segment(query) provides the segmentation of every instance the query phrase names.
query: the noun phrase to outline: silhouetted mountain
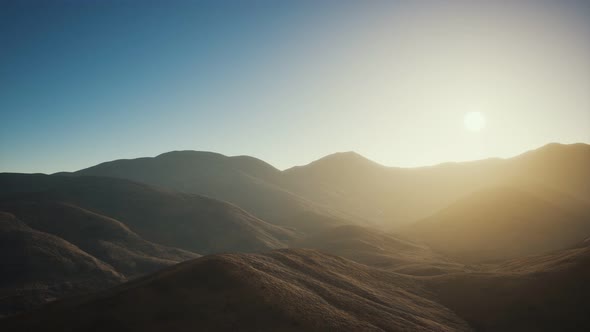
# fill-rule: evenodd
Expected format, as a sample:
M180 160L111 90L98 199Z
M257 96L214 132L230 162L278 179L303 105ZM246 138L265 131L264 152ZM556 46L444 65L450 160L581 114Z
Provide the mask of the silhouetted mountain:
M341 226L312 235L293 243L291 247L311 248L346 258L369 266L381 268L400 273L415 275L429 275L461 271L465 269L463 265L452 261L430 249L428 246L412 242L398 235L385 233L377 230L359 226L347 225L349 226Z
M9 213L0 212L0 317L33 308L39 305L66 295L75 294L109 287L125 281L125 277L117 272L110 266L91 256L72 244L58 237L32 229Z
M364 266L345 259L309 250L283 250L263 254L215 255L180 264L150 276L95 295L60 301L45 307L41 310L0 321L0 327L4 331L158 331L166 330L179 331L195 330L214 331L395 331L405 330L418 331L467 331L469 327L453 313L430 299L430 295L412 278Z
M182 192L199 194L233 203L261 218L274 224L294 227L301 231L313 231L330 225L341 224L343 215L321 206L292 193L282 182L282 173L270 165L258 159L246 156L228 157L217 153L190 151L176 151L162 154L153 158L143 158L128 160L118 160L104 163L73 173L77 175L94 175L128 179L175 190Z
M582 180L590 176L590 146L585 144L551 144L510 159L492 159L459 163L447 163L429 167L411 168L384 167L353 152L335 153L304 166L295 167L282 172L257 159L249 157L228 157L213 153L188 151L167 153L154 158L142 158L131 160L120 160L101 164L75 173L79 175L97 175L124 178L187 192L202 194L231 202L274 224L291 226L306 232L313 232L329 226L350 223L390 227L422 219L444 208L463 196L487 187L502 185L521 186L540 185L574 196L579 199L590 201L590 187Z
M590 204L584 201L577 200L560 193L539 188L529 188L529 191L510 187L502 187L482 190L460 200L436 214L424 220L408 226L407 232L427 242L433 247L454 257L468 261L480 261L510 258L542 253L571 247L587 238L590 233Z
M322 181L327 178L334 178L339 180L345 177L356 175L367 171L372 172L379 168L386 169L386 167L378 164L353 151L341 152L332 154L312 162L305 166L296 166L287 170L288 173L293 173L306 174L305 177L316 177L314 180Z

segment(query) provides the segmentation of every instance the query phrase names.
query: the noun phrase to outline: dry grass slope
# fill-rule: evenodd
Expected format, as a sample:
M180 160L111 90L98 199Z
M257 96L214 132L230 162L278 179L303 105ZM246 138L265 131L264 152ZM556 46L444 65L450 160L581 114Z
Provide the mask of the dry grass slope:
M215 255L180 264L150 276L93 296L60 301L35 312L25 314L0 322L4 331L160 331L164 330L185 331L193 330L212 331L423 331L466 331L470 328L451 311L429 299L429 295L412 278L358 264L348 260L310 250L295 250L289 249L263 254Z

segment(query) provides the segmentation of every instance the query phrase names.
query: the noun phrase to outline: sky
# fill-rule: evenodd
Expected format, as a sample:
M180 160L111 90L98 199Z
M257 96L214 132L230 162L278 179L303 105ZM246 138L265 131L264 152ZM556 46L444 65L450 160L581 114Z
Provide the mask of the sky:
M122 0L16 1L0 0L0 172L40 172L75 171L107 160L153 156L172 150L205 150L231 155L250 155L264 160L281 169L304 164L337 151L355 151L384 165L410 167L493 157L509 157L551 142L590 142L590 11L585 1L269 1L196 1L130 1ZM475 128L466 127L466 113L486 121Z

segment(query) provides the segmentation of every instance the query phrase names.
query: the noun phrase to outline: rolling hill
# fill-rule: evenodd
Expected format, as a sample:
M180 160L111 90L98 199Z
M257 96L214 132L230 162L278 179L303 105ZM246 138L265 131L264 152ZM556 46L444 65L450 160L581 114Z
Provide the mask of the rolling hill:
M409 275L432 275L462 271L466 270L464 265L454 262L425 245L410 241L397 234L392 234L365 227L353 225L339 226L304 238L294 242L290 247L310 248L349 259L356 262L370 266Z
M199 257L199 253L238 251L261 251L285 247L287 243L298 236L296 232L269 224L228 203L196 195L170 192L125 180L93 177L73 177L15 174L0 174L0 211L4 211L2 224L0 265L2 269L0 297L0 315L6 315L33 308L48 301L65 296L79 294L115 285L125 280L144 275L187 260Z
M431 277L427 282L439 301L463 318L477 331L503 331L507 332L526 331L586 331L590 329L590 318L587 313L590 309L590 288L587 281L590 277L590 247L586 243L575 248L544 255L521 258L504 262L486 272L476 273L461 273Z
M260 254L213 255L180 264L155 274L97 294L65 300L46 306L41 310L17 316L0 321L2 331L160 331L164 330L185 331L192 330L215 331L398 331L402 330L423 331L466 331L470 328L451 311L431 300L428 293L411 278L358 264L348 260L310 250L295 250L289 249Z
M468 262L478 262L511 258L544 253L569 248L587 238L590 233L590 204L560 193L536 187L526 190L509 187L500 187L482 190L465 197L430 217L404 228L406 233L424 241L432 247L457 259Z
M484 266L478 271L453 272L429 276L411 276L371 267L342 258L307 249L285 249L262 254L232 254L212 255L179 264L149 276L97 293L56 301L37 310L0 320L2 331L159 331L167 329L177 331L199 330L210 331L462 331L586 331L590 326L587 280L590 276L590 249L583 241L576 248Z
M159 245L145 240L133 232L126 226L117 220L65 203L32 198L24 199L20 196L17 200L0 200L0 208L17 216L30 227L36 230L51 234L72 243L85 252L110 265L117 271L128 277L132 277L149 273L170 265L190 259L199 257L199 255L188 251Z
M269 224L228 203L197 195L173 192L126 180L111 178L34 175L16 174L0 174L0 200L8 207L10 202L21 201L21 205L32 200L53 201L77 208L105 217L101 221L112 224L112 220L116 220L133 232L147 241L166 246L174 247L198 253L211 253L227 251L255 251L280 248L297 235L294 231ZM28 213L27 209L20 209L21 213Z
M93 257L72 244L58 237L32 229L13 215L5 212L0 212L0 265L2 273L0 273L0 316L13 314L21 311L30 309L60 297L106 288L124 282L126 278L108 265Z

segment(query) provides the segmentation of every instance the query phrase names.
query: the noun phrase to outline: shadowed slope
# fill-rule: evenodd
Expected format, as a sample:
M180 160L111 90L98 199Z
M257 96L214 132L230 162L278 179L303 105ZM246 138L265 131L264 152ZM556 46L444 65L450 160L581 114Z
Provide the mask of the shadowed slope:
M72 294L109 287L124 281L125 277L118 273L110 266L98 260L65 240L49 234L33 230L12 215L4 212L0 212L0 277L0 316L14 313L31 308L65 295Z
M185 331L192 330L217 331L322 331L332 330L345 331L460 331L469 329L460 319L445 308L427 299L428 295L411 279L397 274L374 269L340 258L308 250L283 250L264 254L216 255L205 257L178 265L156 274L93 296L61 301L34 312L0 322L2 330L59 331L160 331L164 330Z
M590 287L587 282L590 278L590 249L586 243L585 247L562 251L546 255L523 258L506 262L486 273L470 274L458 274L435 277L428 281L442 304L447 306L471 324L476 330L505 332L518 331L590 331L590 302Z
M67 203L103 216L115 219L146 240L159 244L201 253L208 253L224 251L257 251L284 247L286 242L295 236L294 232L265 222L230 204L198 195L184 194L157 189L146 185L120 179L93 177L80 177L10 174L0 174L0 193L4 192L4 200L19 200L26 201L32 198Z
M483 190L462 199L431 217L409 226L406 231L430 244L434 248L460 259L471 261L493 260L530 255L568 248L580 242L590 234L590 204L576 200L561 194L539 188L529 191L506 187Z
M294 243L293 247L311 248L350 259L356 262L401 273L415 275L425 275L438 274L464 270L463 265L451 261L445 257L433 251L427 246L409 241L398 235L390 234L364 227L351 225L337 227L305 238Z
M170 248L147 241L138 236L117 220L100 215L69 204L28 197L28 199L0 200L0 208L15 214L29 226L37 230L57 236L77 246L89 254L112 266L119 272L129 277L148 273L179 262L199 257L199 255L191 252L175 248Z

